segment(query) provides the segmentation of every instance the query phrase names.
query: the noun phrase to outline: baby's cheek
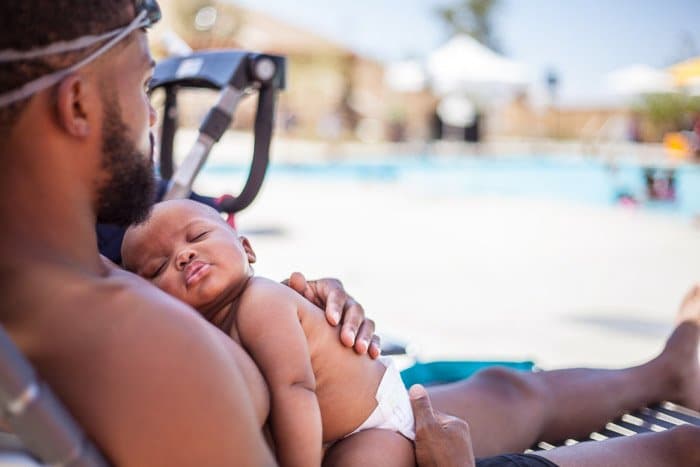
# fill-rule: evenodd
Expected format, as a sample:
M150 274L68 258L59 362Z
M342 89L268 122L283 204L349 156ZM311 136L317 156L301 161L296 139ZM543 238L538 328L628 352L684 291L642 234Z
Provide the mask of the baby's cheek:
M174 288L172 283L169 281L165 280L155 281L154 283L157 287L166 293L181 299L180 294L176 293L179 292Z

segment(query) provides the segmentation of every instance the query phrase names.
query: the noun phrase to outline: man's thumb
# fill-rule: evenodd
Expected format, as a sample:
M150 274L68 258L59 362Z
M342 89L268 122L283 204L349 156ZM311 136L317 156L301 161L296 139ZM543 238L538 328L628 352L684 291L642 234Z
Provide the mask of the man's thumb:
M421 384L414 384L409 390L409 396L415 418L417 419L425 417L434 417L434 416L430 400L426 390Z
M293 272L288 280L288 285L293 289L299 293L303 293L307 285L305 277L301 273L297 272Z

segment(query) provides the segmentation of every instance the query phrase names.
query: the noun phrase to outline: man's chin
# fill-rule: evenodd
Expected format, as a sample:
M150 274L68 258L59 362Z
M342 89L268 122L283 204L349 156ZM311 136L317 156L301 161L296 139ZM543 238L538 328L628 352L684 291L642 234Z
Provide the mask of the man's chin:
M111 224L123 227L143 222L147 219L155 202L156 190L155 191L156 182L154 177L151 183L142 183L138 188L134 187L118 187L121 188L132 188L130 189L119 189L115 186L111 191L108 186L105 194L101 197L102 201L98 209L97 218L98 223L105 224Z

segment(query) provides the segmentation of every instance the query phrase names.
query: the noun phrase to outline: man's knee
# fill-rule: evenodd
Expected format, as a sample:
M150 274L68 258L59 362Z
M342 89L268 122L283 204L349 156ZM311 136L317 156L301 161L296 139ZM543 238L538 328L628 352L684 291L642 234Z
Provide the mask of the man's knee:
M543 390L537 383L531 374L502 367L490 367L475 374L473 378L481 384L487 385L491 394L496 394L501 397L521 402L534 403L541 401L544 395Z

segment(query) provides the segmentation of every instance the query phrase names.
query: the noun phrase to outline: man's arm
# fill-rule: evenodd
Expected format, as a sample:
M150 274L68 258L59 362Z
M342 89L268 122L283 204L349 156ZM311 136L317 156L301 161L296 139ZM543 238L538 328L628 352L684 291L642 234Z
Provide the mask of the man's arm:
M254 279L241 299L236 320L241 341L263 373L268 383L271 394L271 405L270 424L279 462L283 466L313 467L321 465L322 451L322 427L320 411L315 391L315 380L306 338L298 316L297 300L292 291L273 282L262 279Z
M340 335L341 342L348 347L353 347L356 352L360 354L368 353L374 360L380 356L380 340L379 336L374 335L375 323L370 319L365 318L365 314L362 306L346 293L341 282L336 279L321 279L308 282L300 272L294 272L284 283L325 311L327 321L333 326L343 323Z
M139 295L129 290L115 296L113 300L92 311L97 318L84 323L71 323L80 339L81 355L73 355L68 364L74 368L51 379L60 387L59 393L114 465L171 466L212 465L276 465L261 433L261 426L253 410L247 387L235 359L236 352L243 352L233 341L208 324L187 306L155 290Z

